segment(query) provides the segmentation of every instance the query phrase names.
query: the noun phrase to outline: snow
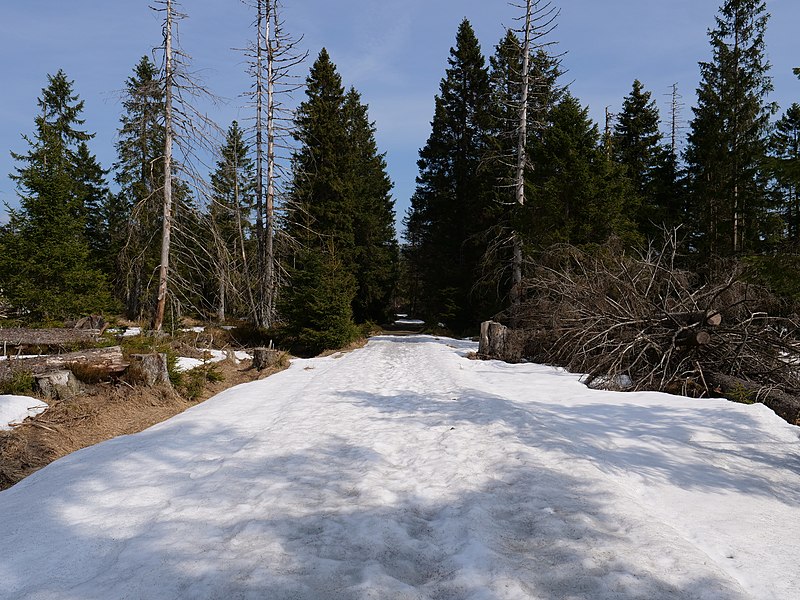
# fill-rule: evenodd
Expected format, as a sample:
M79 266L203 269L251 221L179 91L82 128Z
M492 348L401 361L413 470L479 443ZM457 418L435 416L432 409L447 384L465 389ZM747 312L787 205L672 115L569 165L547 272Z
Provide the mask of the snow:
M424 325L425 321L417 319L402 318L395 320L394 324L401 325Z
M234 387L145 432L99 444L60 459L0 495L0 564L4 599L238 598L303 599L610 599L794 600L800 587L800 432L763 407L646 393L625 393L586 389L577 376L546 366L474 361L464 357L477 347L471 342L425 336L373 338L364 348L336 356L294 361L289 369L262 380Z
M48 408L48 405L40 400L28 396L10 395L0 395L0 430L8 430L12 428L12 425L20 423L26 418L38 415Z
M110 328L106 331L114 335L120 335L123 337L131 337L141 335L142 331L141 327L135 326L134 327L116 328Z
M192 326L194 327L184 328L180 330L183 332L201 333L205 331L205 327L203 326Z
M210 349L197 349L206 355L206 360L188 357L178 357L176 361L176 370L180 372L184 372L201 366L205 364L223 361L227 356L226 352L222 350ZM245 351L238 350L233 352L237 363L252 358L250 354Z

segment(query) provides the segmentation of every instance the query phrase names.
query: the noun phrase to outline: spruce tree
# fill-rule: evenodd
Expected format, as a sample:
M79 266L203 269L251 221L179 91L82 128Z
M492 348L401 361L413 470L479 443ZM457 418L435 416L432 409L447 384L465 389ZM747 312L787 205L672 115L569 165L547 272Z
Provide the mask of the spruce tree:
M654 167L660 153L662 136L659 129L660 120L658 110L650 92L644 90L640 80L634 80L630 94L623 101L623 105L614 127L614 141L613 146L615 158L625 166L639 193L644 196L651 180Z
M645 237L651 239L659 233L663 226L673 226L681 221L674 198L676 191L676 175L673 153L663 144L658 110L650 92L645 90L639 80L634 80L630 94L624 98L622 110L615 124L612 144L615 160L625 167L627 176L631 179L639 200L640 207L635 217L639 230Z
M89 246L91 262L96 268L100 269L109 280L115 275L116 259L112 245L112 239L113 235L109 221L111 217L108 211L111 200L111 195L106 182L108 171L102 168L90 151L86 142L80 142L75 157L75 167L79 189L78 194L84 198L82 215L85 225L85 233Z
M778 211L784 221L782 229L786 239L793 244L800 242L800 104L793 103L776 123L770 139L771 170L778 197Z
M48 75L48 84L38 101L39 114L35 119L35 131L32 137L24 136L29 148L25 154L11 153L19 165L11 178L16 182L20 199L20 210L10 210L9 223L3 234L3 255L0 261L0 278L3 282L3 292L9 302L33 319L47 320L64 318L107 309L111 306L110 290L102 273L94 267L87 238L87 209L91 208L105 188L102 171L85 143L94 136L81 129L85 121L80 118L84 104L73 91L73 84L61 70L54 76Z
M305 352L312 353L345 344L358 334L352 319L352 305L356 288L353 265L355 244L351 158L347 150L347 121L344 109L345 96L341 78L324 48L312 66L306 84L306 100L298 107L294 135L301 148L292 155L293 182L290 188L287 232L294 242L294 249L283 264L292 282L283 292L280 307L288 330Z
M362 104L360 94L351 87L345 98L343 107L347 128L346 148L350 158L352 201L353 199L354 267L356 293L353 302L353 314L357 322L372 321L382 323L387 320L393 294L397 285L399 256L394 226L394 202L391 196L392 183L386 171L385 155L379 153L375 137L375 126L368 119L368 106Z
M298 107L294 136L302 148L294 154L292 167L294 176L291 193L293 223L290 227L295 239L309 246L314 238L325 236L334 241L337 251L348 263L354 246L352 215L353 209L348 179L350 159L347 152L342 151L347 135L347 126L344 110L344 91L341 78L325 48L312 66L306 84L306 100Z
M572 95L568 94L551 112L550 121L539 142L535 143L533 159L536 164L534 206L529 232L542 248L558 242L578 245L601 244L613 235L620 237L626 244L634 245L640 242L633 217L637 203L635 191L621 168L607 158L597 126L590 119L588 113Z
M124 303L127 316L133 319L141 318L148 310L152 295L148 284L159 262L157 241L161 226L159 190L163 187L163 157L164 131L162 117L164 95L156 66L144 55L126 82L125 96L122 103L124 111L120 119L119 140L116 145L118 160L114 165L116 182L121 191L109 201L107 209L112 238L110 242L113 251L118 256L119 272L116 284L117 292ZM110 225L117 222L116 228Z
M764 0L726 0L720 8L715 27L709 33L713 59L700 63L701 80L686 153L686 158L691 196L690 224L694 230L693 244L702 256L730 254L757 251L768 234L767 228L769 198L763 168L770 117L775 108L766 101L772 85L768 72L770 66L765 55L764 37L769 15Z
M224 321L231 303L241 315L247 313L247 298L251 295L248 264L247 238L251 228L251 214L254 201L255 175L253 162L249 156L249 148L243 138L243 131L234 120L227 132L225 144L222 148L215 172L211 176L211 203L208 216L214 238L212 253L212 271L214 278L213 295L215 312L219 321Z
M486 235L492 224L491 185L482 170L482 162L487 153L487 138L491 123L489 74L478 41L469 22L465 19L458 28L455 47L451 48L446 73L440 84L440 94L436 97L431 133L418 161L419 173L410 211L406 220L406 239L414 245L408 248L408 256L421 281L424 316L433 321L442 321L457 331L473 327L493 312L494 303L490 306L472 292L480 273L480 262L487 246Z

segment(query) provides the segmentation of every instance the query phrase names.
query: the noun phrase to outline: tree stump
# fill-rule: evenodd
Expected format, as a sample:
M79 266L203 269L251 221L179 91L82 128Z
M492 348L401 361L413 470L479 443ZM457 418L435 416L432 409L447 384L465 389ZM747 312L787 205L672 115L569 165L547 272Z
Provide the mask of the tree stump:
M280 350L269 348L260 347L253 349L253 357L252 364L255 369L260 370L274 366L278 364L285 353Z
M79 392L79 386L77 380L72 372L68 370L56 370L40 374L34 375L35 381L35 386L38 392L47 399L68 400L74 397Z
M167 355L164 353L156 353L152 354L134 354L130 356L131 364L127 372L127 379L132 383L142 384L148 386L152 386L160 384L169 385L170 383L167 365Z

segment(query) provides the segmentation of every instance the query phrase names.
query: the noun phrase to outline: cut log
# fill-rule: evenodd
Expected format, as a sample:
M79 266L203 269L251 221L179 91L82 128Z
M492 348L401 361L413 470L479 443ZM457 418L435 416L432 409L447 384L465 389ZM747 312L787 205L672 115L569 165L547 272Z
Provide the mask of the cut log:
M253 349L253 355L252 364L255 369L260 370L274 366L280 363L286 352L280 350L269 348L260 347Z
M677 336L675 342L677 346L687 347L689 348L707 345L711 340L711 334L703 330L697 330L689 329L680 332Z
M728 375L717 373L706 373L705 378L707 383L718 393L730 400L742 403L762 403L771 409L779 416L791 424L800 425L800 397L770 386L763 386L757 383Z
M132 383L141 384L148 386L161 385L170 385L169 375L167 363L167 355L164 353L154 353L152 354L134 354L130 356L131 363L126 374L126 379Z
M35 374L50 371L68 369L73 365L80 365L90 367L99 371L105 371L109 376L122 373L128 367L128 363L124 359L121 347L116 345L111 347L88 349L82 351L28 358L19 358L11 357L7 360L0 363L0 378L4 377L8 372L14 370L31 372Z
M7 346L17 347L22 346L51 346L63 348L69 346L89 345L96 342L101 333L100 329L66 329L62 328L46 329L12 328L0 329L0 342Z

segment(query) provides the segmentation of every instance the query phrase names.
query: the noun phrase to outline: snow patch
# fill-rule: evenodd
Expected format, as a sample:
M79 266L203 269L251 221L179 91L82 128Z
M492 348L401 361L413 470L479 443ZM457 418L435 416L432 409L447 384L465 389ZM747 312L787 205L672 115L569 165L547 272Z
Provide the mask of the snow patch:
M419 335L406 337L376 336L364 347L341 356L294 360L287 370L259 381L236 386L146 431L92 446L52 463L0 495L0 538L9 549L0 564L4 598L93 598L414 598L527 599L537 598L691 600L795 600L800 581L800 443L797 430L763 407L648 393L626 393L586 389L578 375L543 365L467 360L462 355L477 348L474 342Z
M180 372L184 372L201 366L205 364L219 362L224 360L228 357L226 351L213 349L198 349L198 351L203 352L207 358L201 359L186 357L178 357L176 361L176 370ZM252 359L251 355L245 351L234 351L234 357L237 364L244 360Z
M35 416L45 411L49 406L40 400L28 396L10 395L0 395L0 430L7 430L11 429L13 425L21 423L25 418Z

